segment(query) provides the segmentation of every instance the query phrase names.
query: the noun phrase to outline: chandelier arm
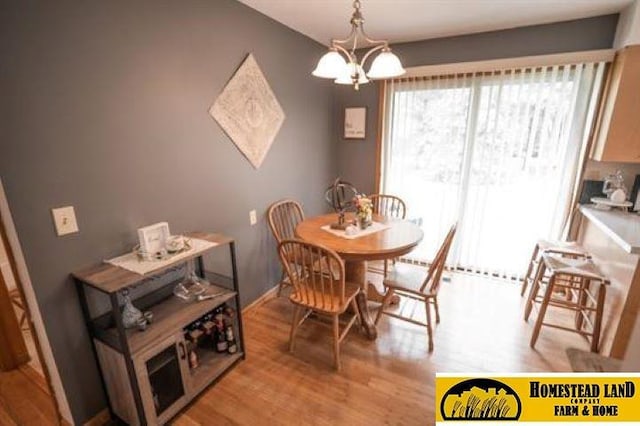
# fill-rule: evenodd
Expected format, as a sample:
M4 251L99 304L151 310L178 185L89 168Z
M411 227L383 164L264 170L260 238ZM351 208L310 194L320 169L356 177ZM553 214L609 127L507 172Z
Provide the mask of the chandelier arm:
M353 60L352 54L345 48L342 46L338 44L332 44L332 47L341 52L345 55L350 62Z
M347 37L343 39L331 39L331 44L346 44L353 38L357 31L356 26L352 24L352 28L351 31Z
M352 46L350 52L351 50L352 55L356 56L355 55L355 51L357 50L358 42L358 32L356 31L354 35L353 40Z
M384 44L388 46L388 41L386 40L379 40L370 38L366 32L364 28L364 24L363 23L360 27L361 32L367 42L373 44Z
M376 46L372 48L368 51L367 52L362 59L360 65L364 67L364 65L369 56L374 53L378 51L383 49L388 46L385 42L384 44Z

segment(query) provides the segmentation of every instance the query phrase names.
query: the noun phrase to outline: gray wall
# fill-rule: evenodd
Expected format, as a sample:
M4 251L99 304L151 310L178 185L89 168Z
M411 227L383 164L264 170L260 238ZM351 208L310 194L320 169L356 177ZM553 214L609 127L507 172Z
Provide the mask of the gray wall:
M277 282L279 272L273 244L263 215L270 202L289 196L302 201L308 214L316 214L326 209L321 194L335 175L330 82L309 76L324 47L233 0L188 1L74 1L4 2L0 9L0 94L0 170L38 300L75 421L80 424L106 406L75 291L68 273L130 249L136 241L136 228L166 219L174 234L196 229L225 233L237 239L242 304L252 301ZM286 119L260 170L254 170L206 111L249 52L253 53L286 113ZM67 205L75 206L81 233L59 238L54 235L50 208ZM249 227L249 209L257 209L260 219L257 226Z
M373 191L378 92L373 85L364 86L359 94L308 75L325 48L232 0L161 2L147 0L133 2L4 2L0 14L0 90L4 101L0 105L0 171L55 356L76 423L84 421L104 407L105 402L69 272L128 250L135 242L136 228L166 219L175 233L198 229L223 232L237 239L242 304L252 301L277 281L279 271L263 213L271 201L290 196L302 200L309 215L325 210L320 194L338 172L366 192ZM587 20L398 45L393 47L407 66L602 48L611 46L617 15ZM261 168L254 170L206 111L248 52L253 52L288 117ZM366 141L342 141L343 106L369 106ZM54 236L50 208L74 204L81 233L60 238ZM261 217L257 227L248 226L248 211L255 208Z
M611 15L557 23L524 27L512 29L393 45L393 50L401 59L405 67L484 60L611 48L613 44L618 15ZM338 173L346 180L351 182L362 192L371 193L376 191L375 182L376 145L378 110L378 84L371 84L362 85L358 93L349 86L334 86L334 135L337 146L338 164ZM367 139L359 141L345 140L342 137L344 113L344 107L364 106L368 108Z

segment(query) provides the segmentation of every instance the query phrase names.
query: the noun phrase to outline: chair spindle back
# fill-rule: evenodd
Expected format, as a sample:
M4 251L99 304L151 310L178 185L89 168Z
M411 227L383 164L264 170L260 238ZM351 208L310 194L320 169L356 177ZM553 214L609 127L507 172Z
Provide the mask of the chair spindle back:
M424 292L428 285L429 287L429 293L437 293L440 284L442 273L445 267L446 260L457 228L457 223L454 223L448 232L429 269L427 276L420 289L421 292Z
M397 196L381 194L372 194L367 197L372 200L373 212L383 216L395 218L404 219L406 215L406 206L403 200Z
M304 213L300 204L294 200L286 199L272 204L269 208L267 213L269 226L278 244L285 239L291 239L295 238L295 229L298 224L304 220Z
M297 240L286 239L282 241L278 247L279 256L287 274L294 288L293 294L299 302L311 308L329 312L338 310L344 305L345 297L345 272L343 262L335 252L322 246Z

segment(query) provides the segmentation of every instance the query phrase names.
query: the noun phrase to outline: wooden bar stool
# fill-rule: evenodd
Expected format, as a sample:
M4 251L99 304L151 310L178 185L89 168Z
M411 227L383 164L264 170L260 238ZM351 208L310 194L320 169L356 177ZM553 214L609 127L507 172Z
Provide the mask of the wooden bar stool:
M573 257L587 254L586 250L576 242L564 242L558 241L538 240L534 248L528 268L522 283L521 292L522 297L525 293L528 286L535 277L536 273L542 253L546 251L551 251L555 253L561 253L569 257Z
M532 308L539 308L531 339L530 346L534 347L543 325L577 333L591 340L591 352L598 352L606 289L609 281L599 270L588 255L574 255L567 257L560 253L543 252L537 270L525 309L525 322L529 318ZM550 323L544 321L546 311L549 306L575 311L575 319L573 327ZM563 290L566 295L558 296L558 290Z

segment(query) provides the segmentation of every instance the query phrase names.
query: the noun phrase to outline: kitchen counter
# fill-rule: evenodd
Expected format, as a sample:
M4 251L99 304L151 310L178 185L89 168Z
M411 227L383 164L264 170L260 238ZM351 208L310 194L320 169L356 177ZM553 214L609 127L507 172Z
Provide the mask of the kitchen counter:
M582 205L579 209L582 214L599 228L604 233L620 246L626 253L640 254L640 215L633 213L629 213L618 210L600 210L590 205Z
M601 355L622 359L627 351L632 330L640 311L640 215L615 210L605 211L596 209L592 206L580 206L582 216L577 239L592 256L594 261L611 282L607 287L601 339Z

